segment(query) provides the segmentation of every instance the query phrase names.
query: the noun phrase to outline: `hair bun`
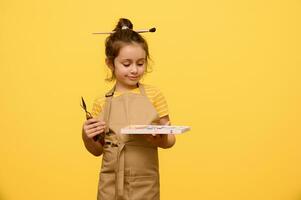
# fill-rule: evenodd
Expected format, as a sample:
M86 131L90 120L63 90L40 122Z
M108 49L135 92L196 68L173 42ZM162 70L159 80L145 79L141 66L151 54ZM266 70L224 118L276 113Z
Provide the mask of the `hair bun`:
M129 29L133 30L133 25L129 19L124 18L120 18L114 30L112 31L116 31L125 29Z

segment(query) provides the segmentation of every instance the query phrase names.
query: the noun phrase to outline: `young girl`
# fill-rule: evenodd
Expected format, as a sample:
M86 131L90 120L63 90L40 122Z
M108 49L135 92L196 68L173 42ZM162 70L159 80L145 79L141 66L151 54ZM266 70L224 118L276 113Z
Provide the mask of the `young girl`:
M82 136L86 148L92 155L99 156L103 154L97 199L100 200L129 200L156 200L160 199L159 184L158 157L157 148L171 148L175 143L175 139L174 135L130 135L120 134L120 129L129 125L146 125L150 124L169 125L169 117L166 102L160 91L151 86L141 84L140 80L146 72L149 56L148 45L144 38L138 33L134 31L132 23L127 19L120 19L115 29L106 40L106 63L112 73L111 79L116 81L114 88L110 91L102 98L96 99L92 111L93 118L84 122Z

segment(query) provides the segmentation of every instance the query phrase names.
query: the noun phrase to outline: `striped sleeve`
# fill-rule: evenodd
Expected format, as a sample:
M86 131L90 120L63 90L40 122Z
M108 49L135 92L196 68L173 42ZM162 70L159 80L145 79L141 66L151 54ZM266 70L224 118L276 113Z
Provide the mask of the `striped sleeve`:
M155 87L151 86L146 86L145 89L147 95L157 111L160 118L168 115L169 114L168 110L168 106L165 98L161 91Z
M105 99L104 97L99 97L101 98L97 98L95 99L93 104L91 113L93 117L95 117L99 116L100 112L101 113L103 105L104 105Z

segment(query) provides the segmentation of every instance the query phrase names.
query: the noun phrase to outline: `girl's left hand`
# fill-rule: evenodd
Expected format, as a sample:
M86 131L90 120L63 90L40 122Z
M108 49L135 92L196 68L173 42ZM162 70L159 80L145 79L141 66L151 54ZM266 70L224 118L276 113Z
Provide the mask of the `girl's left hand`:
M151 134L145 134L145 139L151 143L155 146L163 148L166 148L168 141L168 135L166 134L157 134L151 135L153 134L149 135Z
M148 135L150 134L145 134L144 136L146 140L153 144L155 146L163 148L168 148L174 144L174 143L174 139L172 139L173 141L170 142L173 144L168 144L170 143L169 140L169 135L167 134L154 134ZM163 125L167 125L166 126L170 125L170 122L168 121ZM174 138L173 134L171 137Z

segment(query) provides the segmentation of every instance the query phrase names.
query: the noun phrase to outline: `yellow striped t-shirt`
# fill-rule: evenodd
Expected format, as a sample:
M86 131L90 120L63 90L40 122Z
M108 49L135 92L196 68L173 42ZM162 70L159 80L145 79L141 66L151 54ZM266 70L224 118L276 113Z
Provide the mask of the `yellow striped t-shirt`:
M163 95L159 89L153 86L143 84L145 91L146 95L156 110L160 118L168 115L168 108L167 103ZM105 97L104 95L101 97L96 98L93 104L92 111L91 113L93 117L97 117L100 113L105 103ZM131 92L136 93L140 93L140 92L139 88L136 88L130 91ZM123 93L117 92L114 92L114 97L119 96Z

